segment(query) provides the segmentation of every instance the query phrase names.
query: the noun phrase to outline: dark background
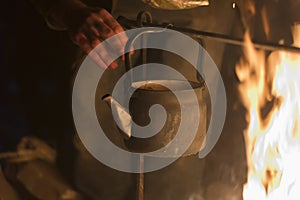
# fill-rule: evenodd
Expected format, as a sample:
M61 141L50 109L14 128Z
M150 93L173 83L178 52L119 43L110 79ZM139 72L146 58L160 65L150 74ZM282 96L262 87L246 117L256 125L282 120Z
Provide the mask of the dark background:
M9 150L18 142L19 138L25 135L33 135L47 139L50 143L53 141L59 141L65 132L71 132L72 126L70 107L70 98L71 87L70 82L72 74L72 64L77 52L77 47L71 43L67 32L54 31L49 29L43 19L29 2L25 0L18 1L7 1L5 7L1 13L1 45L2 49L1 56L1 75L0 124L0 151Z

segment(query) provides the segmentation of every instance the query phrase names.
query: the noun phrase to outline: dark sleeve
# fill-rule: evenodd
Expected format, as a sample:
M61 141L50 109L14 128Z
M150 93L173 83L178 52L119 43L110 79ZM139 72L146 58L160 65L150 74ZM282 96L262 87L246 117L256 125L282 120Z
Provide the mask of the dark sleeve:
M88 6L91 7L99 7L104 8L109 11L111 11L113 3L115 3L115 1L113 0L80 0Z
M36 8L39 13L43 16L47 23L50 28L56 30L66 30L70 27L66 24L64 20L66 15L73 15L76 19L76 13L78 13L81 9L82 8L89 8L87 7L94 8L104 8L110 11L112 7L112 4L113 0L29 0Z

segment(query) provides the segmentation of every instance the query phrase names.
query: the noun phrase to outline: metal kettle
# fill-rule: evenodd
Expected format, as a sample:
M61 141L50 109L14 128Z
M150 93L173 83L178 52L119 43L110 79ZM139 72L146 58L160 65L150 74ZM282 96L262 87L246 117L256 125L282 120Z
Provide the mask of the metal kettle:
M134 90L129 102L129 109L126 108L109 94L104 95L102 98L114 112L114 117L118 130L123 137L127 149L132 152L143 153L151 152L169 145L172 140L176 147L171 149L172 152L166 152L158 156L163 157L178 157L181 148L185 148L186 142L184 137L177 139L175 137L178 131L181 120L181 108L184 107L189 110L191 114L188 118L189 122L198 127L195 137L192 143L187 149L183 155L184 156L190 155L198 153L204 144L207 125L207 115L205 97L207 93L204 81L197 76L199 82L189 81L188 83L190 87L186 87L186 81L180 80L161 80L133 81L133 79L127 80L127 87ZM161 106L165 109L165 115L157 117L151 117L151 108L157 104ZM126 71L129 72L133 67L130 53L125 54L125 63ZM175 94L168 88L163 85L170 85L175 89L177 94L186 97L179 102ZM132 44L136 38L144 33L140 33L127 42L126 48L130 49ZM199 110L200 120L196 119L192 114L194 110ZM140 131L139 126L144 127L150 125L148 131ZM196 95L196 102L189 98L190 95ZM149 136L148 132L157 133Z

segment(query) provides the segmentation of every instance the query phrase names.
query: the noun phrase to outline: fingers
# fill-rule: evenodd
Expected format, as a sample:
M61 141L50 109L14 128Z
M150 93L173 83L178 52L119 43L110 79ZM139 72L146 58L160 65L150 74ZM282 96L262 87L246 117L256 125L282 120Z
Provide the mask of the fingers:
M74 39L76 44L81 47L81 48L84 52L88 54L92 49L89 43L89 41L86 36L82 33L77 33L79 34L76 34Z
M103 9L99 11L99 15L103 17L103 19L104 23L105 23L117 34L123 32L124 32L124 30L120 24L104 9ZM119 39L123 46L124 44L124 47L128 39L126 35L127 34L124 34L120 35Z
M84 33L77 33L74 39L78 46L87 54L91 57L94 62L102 68L104 69L108 68L113 69L117 68L117 63L107 54L105 50L100 51L100 49L96 49L96 46L101 43L101 41L96 39L93 41L88 40ZM111 63L110 64L110 65L107 64Z
M103 39L107 39L115 35L116 33L104 22L102 18L100 18L96 15L92 15L91 17L87 19L87 22L90 28L92 28L96 29L99 34L99 36ZM119 41L118 40L114 41L116 44L116 45L120 46L120 43L117 43Z
M110 38L110 45L114 51L119 53L120 54L124 54L125 40L127 41L126 38L119 36L121 35L115 35L117 34L110 25L105 22L105 17L107 17L108 16L100 17L98 16L100 15L94 14L87 19L87 23L93 32L98 32L93 35L97 35L99 32L98 36L104 40ZM98 31L94 31L95 28ZM119 32L122 30L116 30Z
M112 58L114 54L121 55L121 57L124 61L124 51L125 45L128 39L125 33L123 34L118 34L124 32L123 28L121 26L111 15L111 14L104 9L103 9L96 13L92 13L86 20L77 33L74 37L74 42L80 46L82 50L90 56L100 67L105 68L110 63L109 68L117 68L117 63ZM110 39L108 43L104 42L104 45L98 45L106 39Z

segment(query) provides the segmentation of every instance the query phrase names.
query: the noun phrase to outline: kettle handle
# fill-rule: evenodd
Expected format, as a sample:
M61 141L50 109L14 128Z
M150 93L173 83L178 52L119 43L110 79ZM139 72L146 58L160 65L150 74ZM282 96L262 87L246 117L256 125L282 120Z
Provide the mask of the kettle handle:
M133 67L131 53L131 49L135 41L141 36L148 33L160 33L166 30L167 29L162 30L149 29L145 30L140 31L133 36L134 37L129 38L125 46L125 52L128 52L126 53L125 54L125 68L126 72L130 71ZM148 11L142 11L138 14L137 19L137 26L139 27L143 27L143 20L145 19L147 23L152 23L152 17L150 12ZM130 74L131 84L133 81L133 74L131 70Z
M143 30L145 31L141 31L134 36L128 39L128 40L125 46L125 52L127 52L125 55L125 68L126 72L127 72L133 68L131 55L130 51L134 42L135 42L137 38L146 33L149 33L154 32L156 31L147 30ZM152 16L150 12L148 11L141 11L137 16L137 23L138 27L143 27L143 19L145 18L147 23L152 23Z
M200 46L199 49L199 55L200 55L198 59L197 65L196 68L197 66L196 75L196 80L202 85L206 84L205 83L205 80L204 73L201 73L200 75L200 70L201 70L200 66L203 65L205 57L202 55L204 55L205 45L205 41L203 39L199 39L197 40Z
M129 39L128 40L125 46L125 52L128 52L126 53L125 54L125 68L126 72L130 71L133 67L132 63L132 59L130 51L131 51L132 46L136 40L138 38L144 34L149 33L158 33L164 31L162 30L142 30L133 37ZM133 75L132 70L130 73L130 77L132 83L133 81Z
M151 33L159 33L163 32L168 28L173 26L169 23L165 28L164 30L143 30L135 34L133 37L129 38L125 46L125 56L125 70L126 72L130 71L133 67L131 54L131 50L132 46L137 39L144 34ZM141 11L137 16L137 23L138 27L143 27L143 19L147 19L145 21L148 23L152 23L152 17L150 12L148 11ZM197 68L203 64L203 56L202 58L203 53L202 52L204 48L205 48L205 44L203 39L197 39L198 43L203 47L198 50L200 51L200 56L198 60L197 67ZM205 83L205 77L200 77L202 76L198 73L199 69L197 70L196 71L196 79L201 85ZM133 80L133 74L131 70L130 75L130 80L132 84Z

